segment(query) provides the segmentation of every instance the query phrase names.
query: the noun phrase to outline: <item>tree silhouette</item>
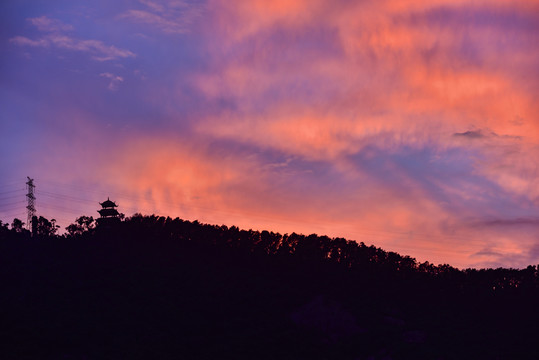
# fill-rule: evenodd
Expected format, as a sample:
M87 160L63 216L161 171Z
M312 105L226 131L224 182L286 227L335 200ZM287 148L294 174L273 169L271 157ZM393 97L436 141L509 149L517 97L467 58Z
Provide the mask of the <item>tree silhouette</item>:
M3 223L0 219L0 239L2 239L2 240L9 237L9 233L10 233L7 223Z
M16 232L18 233L22 233L24 230L24 225L26 224L19 219L15 217L11 225L11 229Z
M91 233L95 228L95 219L91 216L81 216L76 219L74 223L66 227L66 230L71 237L76 237L81 236L86 233Z
M41 238L47 238L54 237L60 227L60 226L56 224L56 220L54 219L49 220L40 215L38 219L37 217L36 235Z

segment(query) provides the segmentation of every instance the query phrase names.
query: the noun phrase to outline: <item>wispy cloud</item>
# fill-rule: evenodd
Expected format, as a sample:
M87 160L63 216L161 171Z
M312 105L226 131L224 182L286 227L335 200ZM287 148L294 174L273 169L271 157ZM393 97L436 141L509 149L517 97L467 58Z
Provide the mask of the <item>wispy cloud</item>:
M108 73L101 73L100 76L106 78L110 80L108 87L109 90L114 91L118 90L119 86L120 83L124 81L124 79L120 76L110 73L106 72Z
M504 267L524 268L526 265L535 264L539 255L539 242L528 245L525 252L518 248L499 249L488 246L481 250L469 256L471 263L469 266L477 268L496 268L501 266L502 263Z
M517 140L522 140L523 136L507 135L500 135L489 129L476 129L458 133L454 133L453 136L456 137L471 139L496 139Z
M41 17L28 20L42 32L46 32L47 34L37 39L32 39L22 36L16 36L10 39L11 43L21 46L41 47L43 48L58 49L88 53L94 60L101 61L113 60L123 58L135 57L134 53L126 49L118 48L112 45L108 45L99 40L87 39L78 39L64 33L73 30L72 25L63 24L61 21L43 16Z
M49 47L51 42L47 39L43 38L41 38L37 40L33 40L26 37L20 36L16 36L8 40L12 43L21 46L42 47Z
M484 138L485 136L481 130L469 130L469 131L458 133L453 134L453 136L459 137L463 137L473 139L477 139Z
M46 32L66 32L74 30L73 25L65 24L59 20L49 18L45 16L40 16L42 17L31 18L27 20L36 27L39 31Z
M481 227L488 226L520 226L522 225L538 227L539 225L539 218L515 218L513 219L495 219L487 220L479 222L473 224L473 226Z
M194 2L171 0L160 1L138 0L144 7L141 9L130 9L120 15L120 18L128 19L138 23L146 24L154 27L167 34L181 34L188 33L193 22L197 18L202 14L203 9L202 5Z

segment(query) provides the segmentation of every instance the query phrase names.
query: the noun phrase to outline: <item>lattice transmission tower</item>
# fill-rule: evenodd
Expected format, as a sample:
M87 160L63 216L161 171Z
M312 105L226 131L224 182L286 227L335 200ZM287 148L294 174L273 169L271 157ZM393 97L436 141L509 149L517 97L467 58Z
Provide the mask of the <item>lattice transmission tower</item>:
M26 183L27 187L27 191L28 191L26 195L28 203L27 207L26 207L28 211L27 214L27 226L28 230L32 231L32 222L36 212L35 205L35 199L36 199L34 194L35 186L33 182L35 180L28 177L27 176L28 181Z

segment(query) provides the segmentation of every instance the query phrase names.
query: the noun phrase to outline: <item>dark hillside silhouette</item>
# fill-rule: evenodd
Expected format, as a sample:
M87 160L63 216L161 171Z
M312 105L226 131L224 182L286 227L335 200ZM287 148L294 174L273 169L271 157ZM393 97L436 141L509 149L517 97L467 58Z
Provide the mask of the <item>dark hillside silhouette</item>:
M16 220L11 226L0 223L1 339L0 357L22 359L408 359L537 359L539 354L536 343L539 333L539 269L532 265L525 269L457 269L450 266L419 263L413 258L341 238L247 230L155 216L136 214L110 226L100 226L92 217L82 216L69 226L65 235L57 235L55 221L40 220L39 237L34 237Z

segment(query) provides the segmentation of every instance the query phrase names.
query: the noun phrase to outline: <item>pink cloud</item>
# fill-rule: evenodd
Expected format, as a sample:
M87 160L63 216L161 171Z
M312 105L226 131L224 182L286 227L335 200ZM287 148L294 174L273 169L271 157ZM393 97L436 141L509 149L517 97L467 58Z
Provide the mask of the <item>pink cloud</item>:
M490 39L504 36L505 29L488 28L471 31L455 31L450 27L433 27L393 20L393 16L409 14L409 10L420 11L416 2L406 2L401 6L393 2L382 2L378 5L329 6L326 2L304 3L300 1L271 5L261 2L242 3L238 6L220 11L214 23L226 25L222 30L227 36L218 40L235 51L223 59L219 45L215 55L219 60L210 73L193 76L193 84L210 99L226 98L237 102L246 118L280 119L272 105L271 114L257 115L256 102L271 101L271 97L281 92L290 96L291 89L298 89L288 109L287 127L294 132L292 123L298 124L297 134L303 134L301 119L309 108L318 113L329 113L328 118L339 118L337 128L344 122L350 122L350 114L354 114L356 124L377 123L370 126L369 131L401 130L412 117L416 125L419 118L427 117L436 129L450 134L470 126L487 127L498 133L525 137L535 142L539 133L538 123L532 120L539 115L530 87L534 83L522 84L522 78L515 78L512 66L503 64L492 56L495 49L489 47ZM305 62L299 51L291 61L274 61L271 54L285 54L300 43L287 44L288 39L271 36L284 28L291 37L317 24L338 29L338 40L344 52L340 57L312 56ZM481 66L473 65L460 53L464 41L480 44ZM266 122L229 118L227 126L247 123L264 128ZM517 54L507 54L508 60L526 57L533 59L538 57L522 51ZM303 95L308 92L319 93L320 101L313 103ZM515 8L525 14L528 4L520 1ZM515 117L530 119L519 126L512 121ZM532 69L533 60L522 60L522 64ZM435 8L449 3L440 1L428 7ZM486 2L473 7L477 10L491 4ZM494 5L502 8L509 3L501 1ZM319 122L315 120L311 134L315 133ZM256 27L244 27L245 23L257 23ZM465 5L452 3L450 8L458 8ZM532 45L532 38L523 38ZM246 28L250 29L250 35L245 35ZM210 131L215 131L211 120ZM276 108L285 108L280 102Z

